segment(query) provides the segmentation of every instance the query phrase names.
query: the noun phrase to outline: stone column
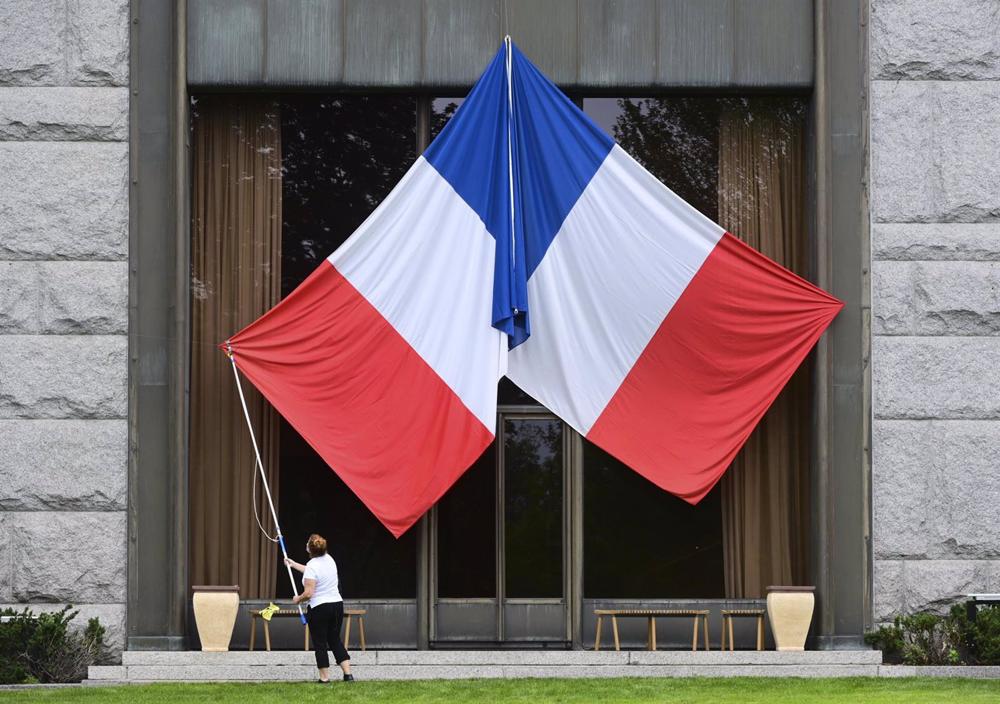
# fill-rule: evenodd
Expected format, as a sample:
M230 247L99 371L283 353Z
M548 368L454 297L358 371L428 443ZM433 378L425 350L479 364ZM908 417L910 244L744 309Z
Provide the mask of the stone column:
M1000 7L995 0L871 0L872 259L874 419L873 450L874 618L884 622L897 613L925 610L942 611L969 592L1000 591L1000 290L1000 92Z
M126 574L127 376L128 76L128 0L7 0L0 5L0 605L27 605L37 611L55 609L68 602L81 608L80 622L97 615L108 629L113 646L121 649L124 637Z

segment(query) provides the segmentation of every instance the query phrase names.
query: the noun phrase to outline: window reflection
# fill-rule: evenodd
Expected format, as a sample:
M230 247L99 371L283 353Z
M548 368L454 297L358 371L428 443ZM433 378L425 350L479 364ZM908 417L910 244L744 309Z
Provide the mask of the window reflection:
M476 462L443 497L437 505L438 581L438 596L444 598L496 598L496 519L497 459L496 443L493 442Z
M466 98L445 98L434 98L431 102L430 137L432 141L441 131L449 120L455 113Z
M282 103L283 189L283 230L282 287L285 296L345 240L368 216L400 180L416 158L416 99L403 96L327 96L303 95L286 98Z
M709 218L716 220L718 195L718 147L720 99L704 97L668 97L664 98L588 98L584 100L584 111L599 125L627 152L674 192Z
M593 444L585 441L584 458L584 597L592 598L715 598L724 596L720 490L716 487L695 507L659 488Z
M504 424L504 472L506 596L510 598L558 598L563 596L562 574L563 464L562 440L563 436L563 423L557 419L505 419Z

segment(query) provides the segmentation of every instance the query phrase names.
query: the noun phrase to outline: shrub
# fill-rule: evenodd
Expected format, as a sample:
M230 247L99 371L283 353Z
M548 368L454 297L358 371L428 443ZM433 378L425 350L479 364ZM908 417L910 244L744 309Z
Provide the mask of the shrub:
M912 665L944 665L959 664L963 662L960 650L962 644L950 620L927 612L904 616L897 616L891 626L885 626L865 636L866 642L882 650L885 662Z
M977 664L986 665L1000 665L1000 607L995 606L979 609L976 618L970 625L970 639L972 643L972 650Z
M107 660L108 652L105 642L105 628L93 617L84 629L71 628L70 623L79 614L67 605L61 611L34 614L26 608L20 612L10 609L3 610L0 615L8 617L7 621L0 624L0 684L34 682L76 682L85 678L88 666Z
M966 604L957 604L946 617L925 613L896 617L891 625L883 626L865 636L865 642L883 651L883 660L888 663L915 665L1000 665L1000 607L980 608L975 619L969 620Z

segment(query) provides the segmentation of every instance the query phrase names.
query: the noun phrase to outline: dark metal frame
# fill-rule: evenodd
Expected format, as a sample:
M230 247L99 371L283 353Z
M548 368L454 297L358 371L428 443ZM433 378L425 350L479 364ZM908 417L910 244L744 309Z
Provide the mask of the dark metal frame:
M579 435L564 423L562 436L563 470L562 558L563 596L558 598L512 598L506 596L504 438L504 421L511 419L560 419L542 406L506 406L499 406L496 436L498 448L495 475L496 516L494 540L496 547L496 598L443 598L437 596L437 581L436 548L438 532L436 506L429 511L431 543L428 547L431 557L429 580L432 586L430 641L435 644L452 646L461 642L484 642L474 637L445 637L439 631L436 615L439 607L450 605L491 604L496 614L494 639L487 641L494 645L559 644L572 644L574 631L578 626L579 614L572 608L575 583L572 567L576 562L573 556L575 552L573 522L582 511L582 502L578 505L573 502L575 477L582 475L582 455L577 451ZM565 637L557 639L509 634L505 621L505 613L508 606L558 605L562 606Z
M694 90L768 92L813 90L811 121L816 281L848 304L816 349L816 444L813 465L813 572L818 598L814 643L821 647L857 647L871 621L870 354L867 171L867 2L863 0L644 0L615 4L602 0L551 0L542 14L533 0L301 0L131 0L129 375L129 546L127 627L129 648L184 648L187 629L187 453L189 176L188 171L188 87L249 90L291 87L349 91L404 90L441 95L466 88L506 31L560 84L579 93L633 95ZM432 610L431 524L426 517L419 523L416 646L428 648ZM572 553L569 596L571 641L582 646L582 511L571 510L567 519ZM582 506L582 468L573 463L570 504ZM418 141L429 133L429 97L418 101ZM306 29L291 42L285 39L296 21ZM573 453L582 456L582 440L572 433ZM624 31L605 33L608 23Z

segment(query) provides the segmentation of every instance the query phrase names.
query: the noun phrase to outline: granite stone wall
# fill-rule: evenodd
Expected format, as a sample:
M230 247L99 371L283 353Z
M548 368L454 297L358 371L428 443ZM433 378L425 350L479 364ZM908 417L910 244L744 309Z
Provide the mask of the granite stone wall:
M127 432L128 34L128 0L5 0L0 3L0 605L30 605L36 610L55 609L68 602L79 607L83 617L100 616L117 648L124 642L126 583Z
M996 0L870 0L872 278L874 617L880 622L897 613L929 609L941 611L968 592L1000 591L1000 157L1000 3Z

